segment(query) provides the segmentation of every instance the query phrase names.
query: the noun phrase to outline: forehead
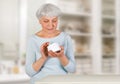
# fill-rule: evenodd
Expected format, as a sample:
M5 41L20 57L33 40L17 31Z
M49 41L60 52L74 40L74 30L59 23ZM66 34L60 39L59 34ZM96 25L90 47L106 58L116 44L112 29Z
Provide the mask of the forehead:
M50 20L59 18L56 16L43 16L40 18L44 20L45 19L46 19Z

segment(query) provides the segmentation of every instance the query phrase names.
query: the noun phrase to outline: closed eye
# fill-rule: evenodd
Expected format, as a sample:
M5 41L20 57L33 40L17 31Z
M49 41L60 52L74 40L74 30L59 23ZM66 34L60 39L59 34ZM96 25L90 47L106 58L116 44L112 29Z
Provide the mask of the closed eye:
M50 21L44 21L46 23Z

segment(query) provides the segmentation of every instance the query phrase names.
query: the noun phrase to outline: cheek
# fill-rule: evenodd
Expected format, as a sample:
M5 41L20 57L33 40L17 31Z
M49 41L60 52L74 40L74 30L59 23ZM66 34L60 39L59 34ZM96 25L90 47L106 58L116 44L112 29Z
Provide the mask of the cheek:
M54 26L57 26L58 23L56 23L58 22L54 23Z
M41 23L42 26L45 27L49 24L46 23Z

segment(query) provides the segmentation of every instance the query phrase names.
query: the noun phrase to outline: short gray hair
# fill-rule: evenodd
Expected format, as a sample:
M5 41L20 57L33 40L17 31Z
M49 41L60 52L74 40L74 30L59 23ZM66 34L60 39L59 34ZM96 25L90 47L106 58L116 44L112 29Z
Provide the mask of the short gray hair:
M59 8L55 5L48 3L43 5L37 10L36 14L36 18L37 16L38 20L43 16L51 16L49 17L53 16L56 16L57 17L61 15L61 11L60 8Z

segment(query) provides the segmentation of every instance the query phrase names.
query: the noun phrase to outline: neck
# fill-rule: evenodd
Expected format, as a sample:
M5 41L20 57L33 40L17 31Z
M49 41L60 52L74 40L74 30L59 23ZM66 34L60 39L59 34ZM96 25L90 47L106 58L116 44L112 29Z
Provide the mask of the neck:
M61 32L57 30L55 30L55 31L51 33L52 32L47 32L43 30L42 29L39 33L40 36L48 38L56 36Z
M55 33L56 33L57 30L51 32L43 30L41 30L42 33L47 35L51 35Z

